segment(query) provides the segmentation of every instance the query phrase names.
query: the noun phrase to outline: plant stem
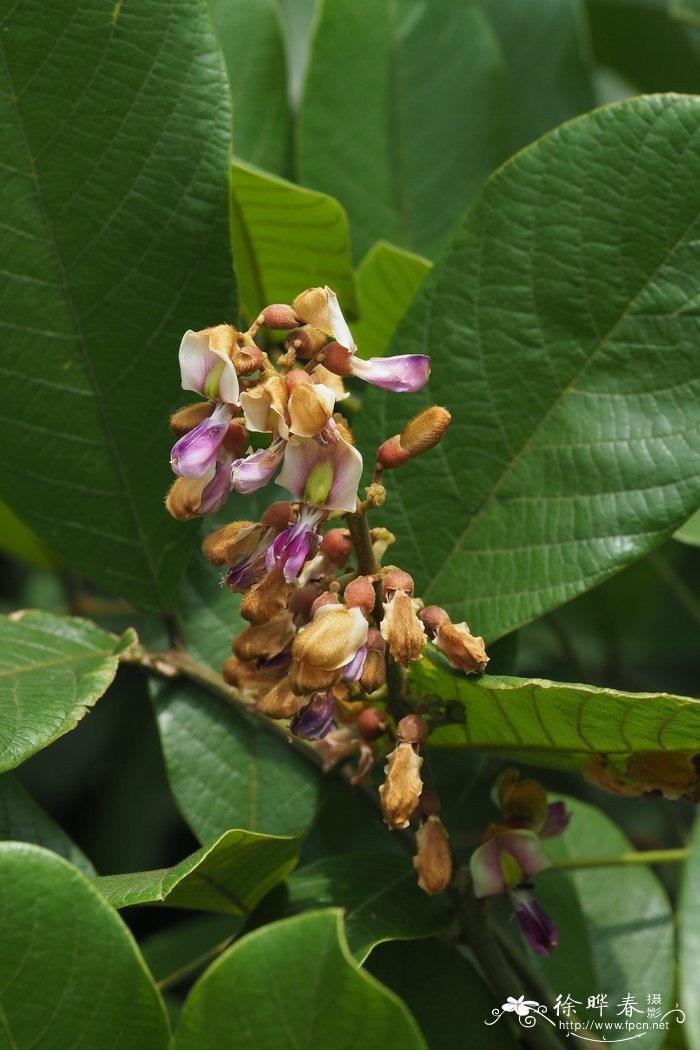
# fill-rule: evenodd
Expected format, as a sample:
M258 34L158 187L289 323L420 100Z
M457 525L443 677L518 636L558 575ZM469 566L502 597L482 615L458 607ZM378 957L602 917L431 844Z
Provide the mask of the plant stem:
M530 988L536 988L540 983L538 979L531 980L524 959L522 966L523 972L518 974L512 969L494 932L486 900L477 900L473 894L468 869L462 868L455 875L452 895L461 931L466 942L473 952L488 982L501 1002L505 1002L507 998L529 993ZM562 1041L556 1031L545 1021L527 1029L527 1040L535 1050L562 1050Z
M586 858L566 858L553 861L550 870L620 866L635 864L645 864L650 865L684 861L690 854L690 848L682 847L678 848L632 852L606 856Z
M360 512L346 515L346 519L358 562L358 570L361 575L372 575L379 571L379 565L375 556L369 531L366 513L360 510Z
M162 992L176 986L188 977L196 973L211 961L215 959L225 951L233 942L236 937L230 936L206 952L184 965L156 983L157 988Z

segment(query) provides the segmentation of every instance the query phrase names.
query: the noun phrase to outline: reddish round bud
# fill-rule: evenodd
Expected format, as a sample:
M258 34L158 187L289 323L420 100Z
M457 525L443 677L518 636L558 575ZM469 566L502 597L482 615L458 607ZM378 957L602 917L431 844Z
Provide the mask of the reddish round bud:
M325 348L323 352L323 365L330 371L339 376L348 376L352 374L351 360L352 358L352 351L344 347L339 342L330 342Z
M378 449L376 458L379 465L384 469L394 469L403 465L413 457L406 450L401 447L399 435L394 435L383 443Z
M368 612L374 608L376 597L373 585L368 576L359 576L346 585L344 592L344 600L346 605L351 608L358 607L363 609Z
M362 710L357 717L356 726L361 737L366 741L372 741L377 739L386 733L390 723L388 718L385 712L377 708L371 707L367 707Z
M268 506L262 516L261 523L267 526L281 530L285 529L294 521L295 515L291 502L287 501L277 501Z
M424 744L428 735L428 727L425 721L421 716L414 714L410 714L401 719L397 725L396 730L397 739L402 742L415 744L419 746Z
M391 569L387 574L382 584L382 596L384 601L390 600L396 590L402 590L412 597L414 592L414 582L412 576L401 569Z
M310 610L312 618L320 608L326 605L339 605L340 603L336 595L330 592L325 592L318 597L313 603Z
M429 636L433 638L439 626L452 622L446 611L437 605L431 605L419 610L418 615L424 626Z
M230 423L222 444L226 450L237 458L241 457L244 453L249 443L249 434L242 420L234 420Z
M433 816L439 814L440 810L440 803L436 794L424 788L421 794L418 805L418 809L420 813L426 816Z
M295 617L300 617L306 620L310 620L312 606L321 593L319 584L314 583L309 583L295 590L291 595L287 603L287 610Z
M232 361L237 374L240 376L247 376L258 371L262 367L263 361L263 355L259 348L255 346L247 346L245 347L236 347L231 356Z
M342 528L335 528L328 531L323 537L320 548L323 555L335 565L341 567L345 565L349 559L352 552L352 543L349 530Z
M313 385L314 381L310 374L301 369L292 369L285 377L285 384L287 391L290 396L295 387L301 385Z
M287 350L294 350L298 358L305 360L310 359L326 345L327 337L323 331L311 325L296 328L289 332L285 338L285 346Z
M298 323L298 319L292 307L286 304L271 304L264 309L260 315L262 319L261 324L271 329L286 330L296 327Z
M385 640L381 634L380 630L374 627L369 627L366 643L367 652L378 652L383 656L385 652L386 646Z

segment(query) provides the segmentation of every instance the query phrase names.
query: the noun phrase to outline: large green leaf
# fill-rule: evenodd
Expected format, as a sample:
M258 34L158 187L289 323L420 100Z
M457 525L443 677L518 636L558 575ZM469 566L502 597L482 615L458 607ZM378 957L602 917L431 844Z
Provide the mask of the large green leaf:
M359 321L353 325L353 336L358 346L358 352L361 357L383 356L387 350L398 324L408 309L430 269L430 263L421 257L397 248L385 242L378 242L369 251L357 269L356 279L359 314Z
M0 927L3 948L0 958L0 1010L3 1047L22 1050L43 1046L55 1048L83 1047L87 1050L122 1047L131 1050L166 1050L170 1041L164 1006L127 927L79 870L49 851L22 843L0 844Z
M100 876L94 884L113 906L119 908L141 903L164 902L171 906L242 914L251 911L264 895L292 871L297 862L299 850L299 839L267 836L248 831L230 830L214 842L202 848L173 867L156 871Z
M484 1021L489 1018L496 1003L494 994L487 987L473 966L469 964L454 945L437 939L427 941L384 944L373 952L368 964L369 970L404 1001L419 1024L430 1050L463 1050L468 1044L490 1050L513 1050L520 1045L512 1031L505 1025L492 1027L485 1038Z
M233 103L233 149L236 156L272 173L287 177L291 174L292 138L292 122L288 102L285 51L281 17L275 0L208 0L208 5L224 56Z
M54 820L37 803L10 774L5 774L0 777L0 841L14 840L41 846L54 852L63 857L88 876L95 876L94 867L82 851Z
M136 636L130 630L119 640L87 620L58 616L38 610L0 618L0 704L6 713L0 728L0 772L10 769L73 728L105 692L114 678L119 658L134 642Z
M323 3L313 39L297 136L297 167L302 182L336 196L349 212L355 256L360 259L378 238L430 256L443 241L485 177L505 155L505 69L499 46L483 11L472 0L446 0L438 6L413 0L399 5L387 0L365 5L354 0L333 0Z
M700 100L690 97L654 96L607 107L563 126L527 148L492 177L443 256L434 267L395 336L395 350L434 353L430 388L407 399L372 390L355 434L370 447L399 429L407 417L434 400L453 411L453 424L439 447L386 478L390 494L381 519L399 537L391 559L412 572L424 600L445 605L456 620L466 618L475 632L493 639L592 587L667 537L700 503L700 357L697 353L696 299L700 294Z
M225 660L231 656L231 643L235 635L248 625L239 614L240 597L221 585L222 568L212 566L200 552L196 552L189 564L180 597L179 607L184 622L187 647L191 655L218 672Z
M480 0L495 30L505 55L508 78L508 125L510 150L515 151L566 120L592 108L595 102L591 77L591 59L585 11L582 0L539 0L534 4L524 4L519 0Z
M0 502L0 546L2 551L22 561L34 566L56 571L59 567L59 563L47 546L22 523L6 504Z
M355 294L347 216L337 201L323 193L314 192L240 163L231 165L231 234L243 307L248 317L252 319L267 305L274 303L290 303L305 288L329 284L352 315L355 309Z
M625 755L635 751L684 750L700 738L700 700L663 693L630 693L600 687L543 680L487 675L470 678L422 659L410 672L411 691L417 697L437 700L437 707L456 723L437 728L430 736L431 745L462 746L495 752L506 751L531 752L534 761L563 755L572 766L582 765L588 755L596 753Z
M289 915L325 907L343 907L345 930L349 950L361 964L377 944L393 939L406 940L425 938L441 932L450 924L452 914L441 897L429 897L417 886L417 874L410 860L404 855L389 853L353 853L326 857L307 865L295 872L270 900L269 908L282 904L282 914ZM260 914L266 922L268 902L263 902Z
M700 987L697 980L697 962L700 955L700 910L699 905L700 867L700 819L695 818L690 841L690 854L685 864L679 904L678 922L679 938L679 1002L687 1017L687 1023L684 1030L690 1050L700 1050Z
M673 535L674 539L686 544L693 546L700 546L700 511L696 511Z
M700 3L696 0L669 0L669 12L672 17L685 21L696 27L700 27Z
M261 1050L287 1050L291 1047L312 1047L316 1050L347 1050L360 1046L371 1048L390 1047L394 1050L420 1050L426 1046L414 1021L399 999L353 963L343 938L341 912L332 910L312 912L263 927L239 941L201 977L187 998L175 1036L174 1050Z
M552 993L549 1013L557 994L570 995L582 1005L576 1006L576 1020L600 1019L600 1013L587 1010L587 996L606 994L608 1006L602 1016L603 1021L618 1020L622 997L632 995L643 1014L633 1014L634 1021L646 1016L648 994L659 994L662 998L662 1012L673 1007L674 955L673 913L665 891L657 876L642 864L609 868L584 868L567 871L546 871L537 876L534 894L559 927L560 944L551 956L543 959L528 950L530 962L540 970ZM561 838L548 840L547 851L553 859L593 857L631 851L631 843L607 816L592 806L567 797L566 806L573 814L570 826ZM667 1035L663 1029L645 1031L643 1045L656 1050ZM535 990L526 988L526 998L538 998Z
M0 412L12 438L1 445L2 496L34 532L73 568L135 604L166 608L175 594L194 532L165 514L161 499L169 481L167 415L178 395L177 345L184 330L231 318L233 286L226 229L229 117L223 69L205 10L199 0L172 0L144 5L135 1L71 0L48 6L36 0L4 3L2 93L4 223L0 243L6 270L2 299L3 350Z
M192 975L190 968L196 962L201 962L201 970L219 953L221 946L238 934L245 921L244 915L201 913L185 917L175 925L168 925L145 938L139 945L144 959L157 982L165 980L174 985L177 980L176 975L183 970L182 979Z
M270 730L260 719L234 708L233 704L192 684L176 681L158 689L155 699L160 733L170 784L183 816L201 842L210 841L225 832L231 825L268 835L294 835L305 831L313 820L323 779L317 770Z

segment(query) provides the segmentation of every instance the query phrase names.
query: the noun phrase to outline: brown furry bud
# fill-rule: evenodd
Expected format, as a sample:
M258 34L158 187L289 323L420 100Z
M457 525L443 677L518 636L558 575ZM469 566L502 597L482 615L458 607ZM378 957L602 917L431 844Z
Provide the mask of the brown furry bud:
M295 328L298 323L298 319L292 307L286 304L271 304L264 309L261 315L262 319L261 324L268 328L278 330L286 330Z
M302 369L292 369L285 377L285 384L289 395L298 385L313 385L314 381L308 373Z
M404 828L408 826L410 817L416 807L422 791L423 785L420 775L420 770L423 760L409 743L399 741L396 747L387 757L387 763L385 767L386 781L378 788L385 822L391 828Z
M285 339L285 345L288 350L294 350L297 356L303 360L309 360L325 346L327 337L322 330L311 325L306 325L295 329L289 332Z
M180 437L188 433L212 414L215 407L215 402L211 401L199 402L178 409L170 418L170 430L175 436Z
M434 643L437 650L445 654L451 667L461 670L466 674L474 672L483 673L489 661L485 648L483 638L472 636L465 622L458 624L449 623L440 625L436 631Z
M400 720L396 728L397 739L405 743L415 744L421 747L425 742L428 735L428 727L425 721L420 715L414 714L409 714Z
M224 661L222 668L222 675L226 683L241 692L249 694L256 698L263 695L275 685L279 679L280 672L276 670L258 669L254 663L240 661L237 657L233 656Z
M352 552L352 541L350 535L349 530L342 528L335 528L328 531L323 537L320 548L322 554L335 565L341 567L345 565L349 559Z
M435 446L442 438L451 420L451 415L446 409L439 406L432 406L414 417L404 428L399 435L400 445L412 458Z
M344 595L344 602L349 607L359 607L369 612L374 608L376 597L373 585L368 576L359 576L345 586Z
M445 610L438 606L434 605L430 605L419 610L418 616L424 625L429 637L434 638L436 630L444 624L451 622L449 616Z
M286 612L264 624L248 626L241 631L232 642L233 653L241 660L271 659L281 653L292 640L295 634L291 615Z
M447 833L439 817L431 814L415 833L418 851L413 863L419 875L418 884L426 893L433 895L441 892L448 886L452 876L452 863Z
M240 607L240 614L251 623L256 624L266 623L273 619L285 605L294 585L286 582L282 573L277 569L273 569L264 575L261 580L252 587L245 596Z
M422 624L417 616L417 603L403 590L396 590L391 599L383 604L383 617L379 628L393 658L404 667L420 659L422 651L428 640Z
M249 434L242 420L234 420L230 423L223 441L223 445L227 452L231 453L234 457L238 458L242 457L249 444Z
M325 288L315 287L306 290L299 294L292 303L292 307L297 317L305 322L313 325L330 335L332 331L328 306L328 293Z
M412 597L414 592L414 582L412 577L407 573L400 569L394 568L389 571L383 581L382 586L382 596L384 601L390 599L395 591L400 590Z
M385 734L390 724L389 719L384 711L374 707L366 707L359 714L356 721L357 730L362 738L367 741L373 741Z
M268 506L262 516L262 524L282 531L288 527L294 520L295 516L292 503L288 501L276 501Z
M247 376L259 371L263 364L264 358L262 353L258 347L254 346L247 346L243 347L236 347L231 356L234 367L239 376Z
M324 367L334 374L345 377L352 374L352 351L335 342L331 342L323 349L323 363Z
M288 676L285 676L269 691L262 696L255 705L255 711L274 719L292 718L306 702L306 697L296 695L291 689Z
M320 586L316 583L310 583L296 589L291 595L287 603L287 609L295 618L298 617L304 620L310 619L311 615L311 610L315 601L321 595Z
M232 564L237 555L249 553L253 550L259 538L259 530L253 522L245 521L238 521L230 523L206 537L202 544L202 550L206 558L214 565Z
M343 668L335 669L324 669L303 661L293 660L290 667L289 676L290 687L296 695L307 696L314 692L326 690L341 680Z
M196 516L201 503L204 485L202 479L193 479L178 477L172 485L165 498L165 506L169 513L175 518L182 521L189 520Z

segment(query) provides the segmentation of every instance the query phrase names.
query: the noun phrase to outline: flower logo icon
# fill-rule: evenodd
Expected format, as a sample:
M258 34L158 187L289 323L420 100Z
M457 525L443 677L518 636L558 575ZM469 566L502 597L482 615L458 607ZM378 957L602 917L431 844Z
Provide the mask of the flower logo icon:
M531 1008L537 1008L540 1003L530 1000L526 1000L522 994L518 999L508 996L506 1003L503 1004L501 1008L504 1012L511 1012L515 1013L519 1016L527 1016L530 1012Z

